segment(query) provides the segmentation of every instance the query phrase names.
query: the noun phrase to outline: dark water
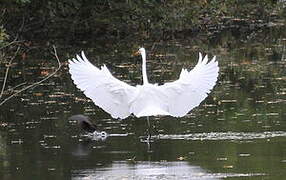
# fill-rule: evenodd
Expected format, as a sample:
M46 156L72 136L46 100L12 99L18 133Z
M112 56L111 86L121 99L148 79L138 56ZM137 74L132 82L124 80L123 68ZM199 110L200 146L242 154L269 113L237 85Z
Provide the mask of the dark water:
M131 84L141 83L141 61L139 57L132 57L131 52L137 50L137 42L123 42L113 45L102 44L71 48L59 47L58 50L63 66L60 72L41 85L24 92L4 104L0 110L1 129L0 134L0 179L127 179L283 179L286 175L286 78L285 37L284 27L277 27L244 35L238 32L227 31L219 34L154 43L155 41L143 42L148 54L148 72L150 81L160 83L177 79L182 67L192 68L197 60L198 51L211 55L216 55L219 62L220 72L219 81L207 99L184 118L162 117L155 117L151 118L155 140L149 145L141 141L146 135L147 122L145 118L130 117L124 120L116 120L96 106L79 91L74 86L67 71L66 60L83 49L94 64L99 65L105 63L116 77ZM47 50L43 56L38 52L32 51L29 58L33 60L17 61L10 72L7 88L13 87L22 82L29 84L41 79L56 68L56 62ZM110 135L106 138L94 141L88 140L75 122L67 120L73 114L85 114L104 131ZM1 78L4 74L4 65L1 64Z

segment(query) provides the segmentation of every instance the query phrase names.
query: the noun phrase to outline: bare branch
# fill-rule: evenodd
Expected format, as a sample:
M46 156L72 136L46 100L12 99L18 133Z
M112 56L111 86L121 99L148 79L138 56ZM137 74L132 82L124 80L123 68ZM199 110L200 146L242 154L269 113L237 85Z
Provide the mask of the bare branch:
M18 46L16 52L15 51L14 55L10 60L5 73L4 80L1 91L0 96L0 100L2 96L3 95L7 80L10 67L11 67L12 62L16 57L20 48L20 46Z
M13 44L15 44L20 43L25 41L17 41L16 39L11 42L1 47L0 46L0 50L1 50L12 45Z
M26 84L28 83L26 82L22 82L24 83L21 83L17 85L14 87L10 88L5 91L9 92L12 91L17 88Z
M57 54L56 47L54 46L53 45L54 55L58 63L58 68L52 73L48 75L43 79L31 85L25 87L21 89L17 92L13 94L7 98L3 100L0 104L0 106L4 104L4 103L18 94L24 91L33 87L35 87L39 85L48 79L53 76L60 70L61 66L61 64Z

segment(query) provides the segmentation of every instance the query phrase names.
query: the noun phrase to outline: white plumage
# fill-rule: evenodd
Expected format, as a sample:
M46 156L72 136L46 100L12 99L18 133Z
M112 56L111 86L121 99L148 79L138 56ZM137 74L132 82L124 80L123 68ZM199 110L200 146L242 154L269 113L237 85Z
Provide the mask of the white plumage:
M98 106L100 107L108 113L114 118L119 118L123 119L134 113L135 117L164 115L168 115L176 117L180 117L184 116L195 107L199 105L206 97L217 81L219 68L214 56L210 62L208 62L208 56L203 57L199 52L199 59L197 65L190 71L182 69L179 79L173 82L167 83L163 85L150 84L147 79L146 66L146 53L144 48L140 48L138 52L142 55L142 65L143 85L131 86L113 76L104 64L100 69L90 63L82 51L81 56L77 55L73 60L69 60L69 71L74 82L78 88Z

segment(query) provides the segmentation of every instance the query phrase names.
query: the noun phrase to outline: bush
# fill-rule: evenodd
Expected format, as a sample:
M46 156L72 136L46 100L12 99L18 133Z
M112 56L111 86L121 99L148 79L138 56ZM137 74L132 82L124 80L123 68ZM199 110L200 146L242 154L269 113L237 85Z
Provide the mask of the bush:
M9 38L9 36L6 32L6 30L3 26L2 24L0 27L0 48L6 45Z

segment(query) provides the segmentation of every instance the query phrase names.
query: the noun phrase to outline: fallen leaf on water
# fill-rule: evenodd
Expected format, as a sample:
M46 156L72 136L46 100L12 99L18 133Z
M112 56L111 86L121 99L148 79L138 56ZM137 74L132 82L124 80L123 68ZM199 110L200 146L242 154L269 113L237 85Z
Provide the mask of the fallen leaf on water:
M230 169L234 168L233 167L233 165L224 165L223 168Z
M186 157L180 156L182 157L179 157L176 159L182 161L188 159Z
M135 162L135 160L136 156L133 157L128 159L125 159L130 162Z
M43 93L39 92L38 93L34 93L34 96L43 96Z
M242 157L247 157L251 155L248 153L240 153L239 156Z
M40 74L43 76L45 76L49 74L50 73L46 70L42 70Z
M225 157L221 157L217 158L217 161L227 161L227 158Z

